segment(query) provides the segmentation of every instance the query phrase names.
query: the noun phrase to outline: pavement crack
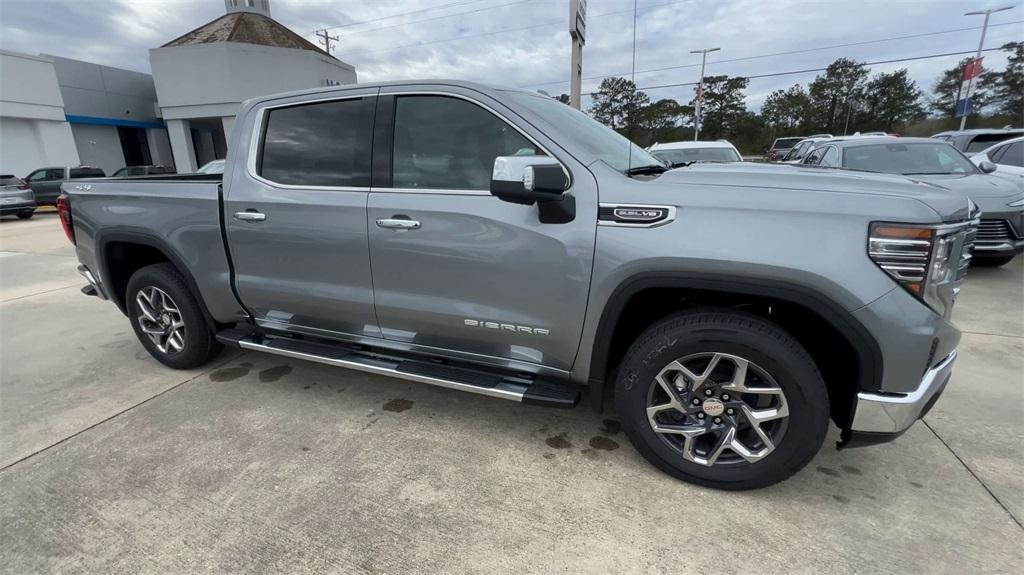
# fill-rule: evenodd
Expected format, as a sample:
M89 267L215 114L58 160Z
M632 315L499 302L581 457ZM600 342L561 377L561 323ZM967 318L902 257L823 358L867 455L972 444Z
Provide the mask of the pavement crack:
M989 336L1002 337L1014 339L1024 339L1024 336L1020 335L985 332L975 331L961 330L961 333L965 334L978 335Z
M26 455L0 468L0 474L20 463L32 458L66 442L153 400L199 378L224 365L249 353L247 351L237 355L233 355L197 374L149 397L77 431L53 443Z
M57 291L78 287L82 284L76 283L71 285L55 288L21 296L0 300L0 303L6 303L23 299L33 297L50 293Z
M920 420L932 433L960 463L970 474L985 490L992 498L1021 529L1024 530L1024 525L977 474L971 468L960 456L937 432L925 419Z

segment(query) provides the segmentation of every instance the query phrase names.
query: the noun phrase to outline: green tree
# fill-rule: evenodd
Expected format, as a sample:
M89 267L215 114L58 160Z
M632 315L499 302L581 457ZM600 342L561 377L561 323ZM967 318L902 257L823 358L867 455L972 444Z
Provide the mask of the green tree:
M778 135L782 135L795 133L809 114L810 100L806 91L801 85L797 84L786 90L777 90L768 95L761 109L762 122L775 130Z
M703 83L703 98L701 114L701 134L707 139L717 139L735 131L739 121L746 112L744 91L750 82L747 78L720 75L705 77Z
M1000 73L993 73L990 77L993 82L991 99L996 108L997 113L1009 116L1016 122L1020 122L1024 113L1024 42L1012 42L1004 45L1000 48L1008 53L1008 59L1006 69Z
M903 124L913 119L919 119L925 114L920 100L922 94L914 81L909 78L906 68L890 73L878 73L865 85L862 114L857 126L865 130L876 129L891 131L895 126Z
M614 129L622 131L626 128L635 128L634 122L630 122L630 117L636 115L638 111L648 105L649 97L644 93L638 90L633 82L619 77L611 77L604 79L592 97L593 102L589 110L591 116L595 119Z
M692 107L679 104L675 99L661 99L639 109L632 118L637 124L625 130L634 135L630 138L639 145L647 146L659 141L671 141L676 139L679 125L687 119L692 117L693 112Z
M964 58L953 68L944 71L936 80L932 87L932 95L928 103L928 108L936 117L953 117L955 112L955 106L960 94L964 67L974 58ZM989 72L982 75L976 85L972 96L973 108L974 112L979 112L988 105L991 98L991 88L994 81L993 73Z
M809 86L808 90L811 106L808 120L812 130L840 134L845 132L847 121L851 116L858 101L862 95L868 73L864 65L848 58L839 58L827 67L825 73L816 77Z

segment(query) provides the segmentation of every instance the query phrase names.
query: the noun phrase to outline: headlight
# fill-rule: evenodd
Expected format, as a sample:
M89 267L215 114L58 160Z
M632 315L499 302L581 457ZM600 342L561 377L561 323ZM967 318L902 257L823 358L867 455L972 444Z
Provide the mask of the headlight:
M961 279L969 258L967 251L968 223L961 225L919 226L875 222L870 227L868 253L871 259L898 283L942 316L946 313L948 304L941 299L938 288L942 284Z

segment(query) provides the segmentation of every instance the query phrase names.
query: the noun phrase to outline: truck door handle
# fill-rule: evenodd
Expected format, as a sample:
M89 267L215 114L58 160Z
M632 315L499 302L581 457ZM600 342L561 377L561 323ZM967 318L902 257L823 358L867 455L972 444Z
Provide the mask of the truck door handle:
M257 222L266 220L266 215L253 209L248 209L250 210L235 212L233 215L234 218L241 221L246 221Z
M421 222L412 220L407 217L396 217L390 218L376 219L376 225L382 228L398 230L413 230L421 228Z

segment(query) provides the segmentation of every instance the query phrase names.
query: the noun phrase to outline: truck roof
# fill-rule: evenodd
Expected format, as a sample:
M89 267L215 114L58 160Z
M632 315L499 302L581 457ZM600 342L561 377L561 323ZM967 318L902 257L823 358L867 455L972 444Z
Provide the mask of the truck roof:
M420 79L418 80L409 80L361 83L354 84L292 91L265 95L249 99L243 102L243 106L289 97L309 95L343 93L349 91L370 88L378 88L400 86L425 85L448 86L465 88L485 93L497 91L510 92L519 92L544 96L540 93L512 87L489 85L464 80L446 79Z

